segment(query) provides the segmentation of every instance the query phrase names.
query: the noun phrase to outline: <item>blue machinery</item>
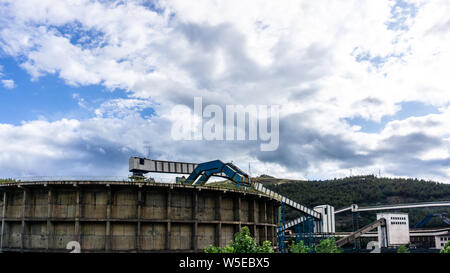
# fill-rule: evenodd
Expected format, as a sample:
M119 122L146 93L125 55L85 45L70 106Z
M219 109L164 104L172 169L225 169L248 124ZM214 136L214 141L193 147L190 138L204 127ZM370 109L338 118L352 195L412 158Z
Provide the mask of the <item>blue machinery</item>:
M422 228L425 225L434 217L440 217L444 223L450 225L450 219L448 218L447 217L448 214L444 212L445 213L441 213L431 214L427 215L426 217L414 226L414 229Z
M313 234L316 232L323 231L324 227L322 219L325 219L323 212L308 208L274 192L266 188L260 183L252 182L248 175L232 163L225 163L219 160L216 160L198 164L182 162L164 161L135 157L131 157L129 161L129 169L133 174L132 178L138 178L149 172L179 174L189 174L188 178L177 178L177 182L180 183L195 185L203 185L213 176L221 177L229 179L238 187L252 188L266 194L282 203L278 211L278 220L277 239L280 252L286 252L285 237L285 229L301 224L304 227L299 230ZM303 217L287 223L285 221L285 207L288 206L303 213ZM334 210L327 214L334 216ZM334 232L334 221L333 228L329 231ZM309 226L306 230L304 226ZM325 209L325 216L327 213Z
M238 188L241 186L250 187L250 183L248 175L238 168L238 167L231 163L224 163L218 159L213 161L207 162L199 164L193 171L186 180L186 184L200 185L204 185L212 175L222 173L235 184Z

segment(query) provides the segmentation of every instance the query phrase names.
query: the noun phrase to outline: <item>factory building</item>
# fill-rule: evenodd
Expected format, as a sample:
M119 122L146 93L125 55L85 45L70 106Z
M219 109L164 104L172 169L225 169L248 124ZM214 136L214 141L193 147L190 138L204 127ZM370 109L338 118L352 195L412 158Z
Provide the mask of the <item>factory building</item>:
M409 224L409 219L407 213L400 213L385 212L381 213L377 213L377 220L382 218L386 219L386 234L383 234L384 230L380 227L378 229L378 241L381 247L395 247L403 245L406 245L410 243Z

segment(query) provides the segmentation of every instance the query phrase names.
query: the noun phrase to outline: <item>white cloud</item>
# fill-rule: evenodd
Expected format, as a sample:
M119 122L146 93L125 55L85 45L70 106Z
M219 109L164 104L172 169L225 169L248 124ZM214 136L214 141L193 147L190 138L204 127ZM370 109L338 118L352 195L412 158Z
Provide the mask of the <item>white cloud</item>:
M357 117L378 122L384 117L394 115L400 110L399 103L415 101L443 108L450 102L449 79L446 67L450 60L450 55L446 49L450 41L449 5L447 0L427 1L403 1L414 6L416 11L413 15L391 0L313 1L282 1L272 2L250 1L156 1L157 12L142 6L140 1L128 1L119 4L102 1L24 1L9 1L0 8L0 47L6 53L22 60L21 66L36 80L46 74L55 74L71 85L101 84L110 89L119 88L127 90L129 98L109 100L96 109L89 108L83 97L75 96L80 105L94 112L97 118L80 121L76 130L53 123L45 124L30 122L10 130L20 131L25 139L29 131L22 131L27 125L49 127L66 132L80 131L71 139L75 142L85 134L103 139L106 135L113 146L143 152L142 145L147 140L157 156L172 157L177 160L200 161L199 153L193 149L208 150L202 160L220 156L245 165L252 160L257 171L269 164L273 172L285 176L327 177L345 173L353 164L368 169L388 169L384 174L401 175L394 170L401 162L402 173L416 160L444 159L450 147L444 142L436 142L426 150L405 154L397 161L389 157L388 142L425 130L427 135L442 139L449 135L448 110L425 117L391 121L381 133L368 134L351 128L343 119ZM251 144L237 146L233 143L183 143L170 141L170 111L175 104L184 104L192 108L193 96L202 96L205 103L223 104L280 104L282 120L297 117L282 141L291 153L260 156ZM424 165L424 173L409 170L411 175L423 175L446 181L449 171L445 164ZM158 115L145 122L136 112L153 107ZM149 126L154 131L152 140L142 135L139 130L147 131ZM33 138L27 145L42 147L39 139ZM292 164L300 155L305 158L306 164ZM134 131L132 139L119 130ZM86 154L85 161L92 165L96 162ZM226 152L236 147L240 149L239 154ZM299 145L291 136L306 140ZM99 146L96 151L112 152ZM377 149L385 152L386 156L375 153ZM336 145L343 145L345 149L334 149ZM432 151L440 149L446 151L438 154Z
M136 113L148 108L154 107L154 105L151 101L147 100L139 99L112 99L102 104L96 109L94 111L97 117L119 117L121 118L132 115L139 115Z
M2 83L4 87L8 89L12 89L16 87L14 80L8 79L4 79L6 80L1 80Z

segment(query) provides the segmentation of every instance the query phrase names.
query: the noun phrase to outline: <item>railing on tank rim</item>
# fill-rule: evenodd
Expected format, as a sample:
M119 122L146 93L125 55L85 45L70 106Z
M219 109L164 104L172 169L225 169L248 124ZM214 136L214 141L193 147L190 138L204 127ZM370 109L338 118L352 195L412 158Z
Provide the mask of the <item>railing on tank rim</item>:
M210 183L200 186L193 185L187 184L182 184L176 183L175 178L165 177L147 177L143 180L137 180L132 177L120 176L31 176L27 177L0 178L0 184L26 183L33 182L81 182L85 181L112 182L144 183L155 184L170 184L177 185L183 187L205 187L211 189L230 191L234 191L254 193L259 194L267 194L250 188L243 187L239 189L227 188L220 186L215 186L214 183Z
M13 178L11 179L17 182L29 182L50 181L129 181L131 180L127 177L117 176L32 176L28 177L19 177Z
M46 181L50 182L55 181L106 181L129 182L142 182L139 180L133 179L132 177L122 176L30 176L28 177L1 178L0 177L0 181L5 183L24 182L39 182ZM174 178L146 178L141 181L144 182L148 182L152 179L152 182L161 183L175 183Z

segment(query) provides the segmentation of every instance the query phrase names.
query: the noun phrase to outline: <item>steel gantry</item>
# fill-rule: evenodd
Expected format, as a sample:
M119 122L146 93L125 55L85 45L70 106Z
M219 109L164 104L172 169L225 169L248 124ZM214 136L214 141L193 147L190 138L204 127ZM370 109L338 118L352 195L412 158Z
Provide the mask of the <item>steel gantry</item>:
M289 227L296 225L302 222L301 218L295 220L288 223L285 222L284 215L285 206L301 212L308 220L313 222L313 230L316 225L318 230L322 230L326 222L325 229L329 226L334 231L334 221L324 221L322 219L328 219L325 214L332 214L333 209L328 209L329 205L325 210L321 206L320 211L311 209L292 200L268 189L260 183L251 181L251 177L232 163L225 163L219 160L216 160L203 163L191 163L170 161L154 160L145 158L131 157L129 161L129 170L133 173L133 177L138 177L151 172L158 173L189 174L187 178L180 181L187 184L198 185L203 185L213 176L226 178L232 181L238 187L242 186L252 188L273 198L281 202L281 210L278 214L279 220L279 225L277 232L280 243L279 244L281 251L285 251L284 242L284 230Z

